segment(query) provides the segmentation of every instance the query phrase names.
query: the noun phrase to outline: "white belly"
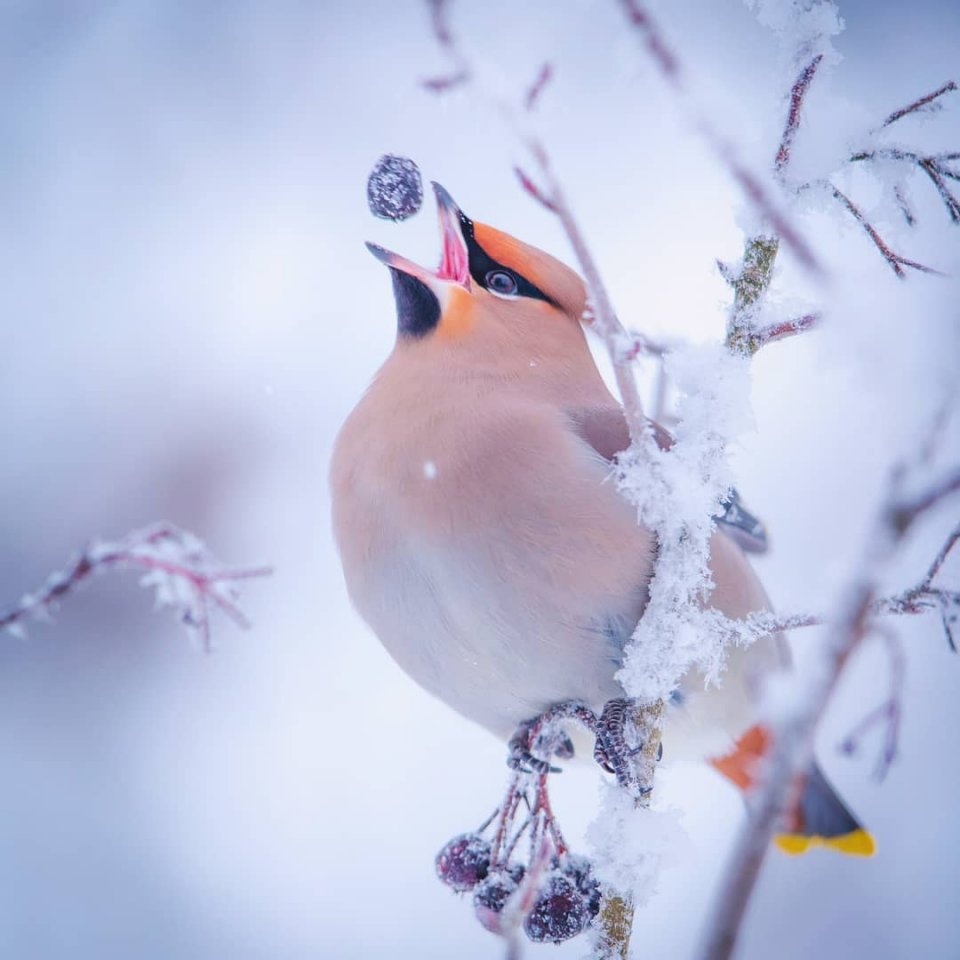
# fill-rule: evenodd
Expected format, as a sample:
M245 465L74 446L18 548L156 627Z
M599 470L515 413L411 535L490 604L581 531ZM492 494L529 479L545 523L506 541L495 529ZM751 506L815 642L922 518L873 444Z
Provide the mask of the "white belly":
M414 680L466 717L479 723L501 737L508 737L520 722L534 717L550 705L565 700L577 700L596 706L624 693L614 679L630 627L624 622L625 637L607 628L607 615L584 609L575 601L562 610L539 602L538 596L520 595L512 583L482 557L445 557L420 549L385 554L351 589L356 606L393 657Z

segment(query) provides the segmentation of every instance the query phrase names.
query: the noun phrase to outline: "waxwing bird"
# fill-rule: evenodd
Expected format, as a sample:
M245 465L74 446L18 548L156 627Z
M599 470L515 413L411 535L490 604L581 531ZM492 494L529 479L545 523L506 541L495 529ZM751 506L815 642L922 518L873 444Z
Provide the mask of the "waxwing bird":
M435 184L443 252L438 270L429 270L371 243L370 252L389 268L396 303L397 339L393 350L338 435L331 467L334 530L352 603L401 667L422 686L463 715L504 738L554 704L576 700L596 710L625 694L614 677L646 603L655 554L654 535L636 523L635 511L608 481L611 459L630 442L623 413L594 364L581 323L587 295L581 277L553 257L464 215L443 188ZM756 690L764 674L788 668L781 638L771 638L731 652L722 684L705 690L702 676L686 676L668 708L663 737L670 755L707 757L724 776L747 791L769 738L757 723ZM818 839L846 852L870 853L873 842L816 769L802 783L785 846L796 853ZM721 523L711 541L712 605L732 619L769 608L766 594L737 543ZM762 530L736 500L729 524L762 540ZM669 434L655 426L659 443L669 445Z

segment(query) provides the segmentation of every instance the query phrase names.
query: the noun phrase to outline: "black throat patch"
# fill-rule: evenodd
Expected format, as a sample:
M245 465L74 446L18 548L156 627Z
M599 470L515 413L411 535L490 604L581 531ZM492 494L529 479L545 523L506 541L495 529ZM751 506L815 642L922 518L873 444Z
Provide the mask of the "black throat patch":
M436 295L422 282L409 274L391 267L390 271L392 280L397 312L398 335L419 338L425 336L438 326L441 315L441 307Z

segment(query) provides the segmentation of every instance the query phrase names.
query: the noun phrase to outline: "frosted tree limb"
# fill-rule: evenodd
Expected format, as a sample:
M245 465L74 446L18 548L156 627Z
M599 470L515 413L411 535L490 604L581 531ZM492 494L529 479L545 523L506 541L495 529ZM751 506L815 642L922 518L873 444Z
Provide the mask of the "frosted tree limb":
M781 173L788 165L793 141L799 127L801 111L807 91L823 58L823 54L817 54L800 73L791 89L789 111L784 131L775 158L774 165L777 172Z
M727 960L732 956L742 922L772 837L781 822L794 780L806 771L812 756L814 734L846 663L870 627L870 619L877 602L880 575L917 519L960 488L960 469L927 488L921 495L908 499L900 492L906 470L903 464L892 472L885 501L876 515L854 575L847 584L824 643L821 661L814 672L796 681L798 695L791 699L791 712L771 727L772 745L753 795L750 816L734 847L726 877L709 922L701 956L706 960ZM931 569L936 574L943 562L939 555ZM957 541L951 534L950 546Z
M812 250L801 235L791 224L789 218L763 182L739 160L733 146L701 111L690 104L680 61L665 39L656 22L639 0L618 0L629 24L635 29L642 41L645 49L668 85L684 103L696 129L704 138L752 206L770 226L771 231L783 240L800 263L811 273L820 274L823 270Z
M892 112L882 123L882 127L887 127L898 121L904 117L915 112L930 108L941 96L958 89L956 81L950 80L934 91L919 98L906 106Z
M869 618L921 615L936 611L940 614L948 644L953 651L957 649L954 634L960 612L960 591L937 586L935 582L946 559L960 540L960 524L952 530L922 579L912 587L897 594L873 599L868 610ZM806 613L780 614L760 612L739 620L716 617L714 631L726 644L746 645L783 632L815 626L830 625L830 619L827 615ZM953 492L960 481L960 472L947 479L942 487L933 488L936 502ZM912 513L906 524L914 522ZM925 511L928 507L924 506L919 512Z
M890 147L858 152L850 157L850 162L859 162L881 160L891 160L904 162L915 166L928 177L936 189L952 221L956 223L960 221L960 199L954 193L947 181L951 180L960 181L960 173L953 166L960 158L960 153L924 155L897 147Z
M884 240L858 207L843 193L837 188L830 184L830 189L832 194L861 226L894 272L901 279L906 277L905 267L921 272L935 275L944 276L940 271L904 257L894 252Z
M758 331L756 324L756 315L772 281L774 268L779 248L779 237L775 235L758 235L747 239L739 272L725 268L721 271L734 291L734 300L727 325L726 344L728 349L737 354L752 356L765 344L802 332L815 324L819 318L812 314L792 324L777 324ZM808 90L824 55L818 54L803 68L791 87L788 112L783 131L774 159L774 168L780 182L784 183L785 173L791 158L792 145L800 126L802 110Z
M110 569L138 569L145 572L140 585L156 588L157 605L174 607L189 634L197 636L206 652L211 649L210 611L214 606L244 629L250 625L237 603L239 583L246 580L271 575L270 567L232 568L223 566L194 535L169 523L159 523L131 533L117 541L94 541L73 558L63 570L51 574L43 584L0 613L0 628L23 635L27 620L44 617L91 575Z

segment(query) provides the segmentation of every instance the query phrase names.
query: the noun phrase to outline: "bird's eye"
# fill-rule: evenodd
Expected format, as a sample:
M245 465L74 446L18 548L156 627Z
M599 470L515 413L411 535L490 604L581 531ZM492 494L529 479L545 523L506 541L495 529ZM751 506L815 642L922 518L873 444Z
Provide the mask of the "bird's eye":
M510 273L502 270L494 270L487 273L485 277L485 285L490 291L503 296L509 296L517 293L518 285L516 278Z

